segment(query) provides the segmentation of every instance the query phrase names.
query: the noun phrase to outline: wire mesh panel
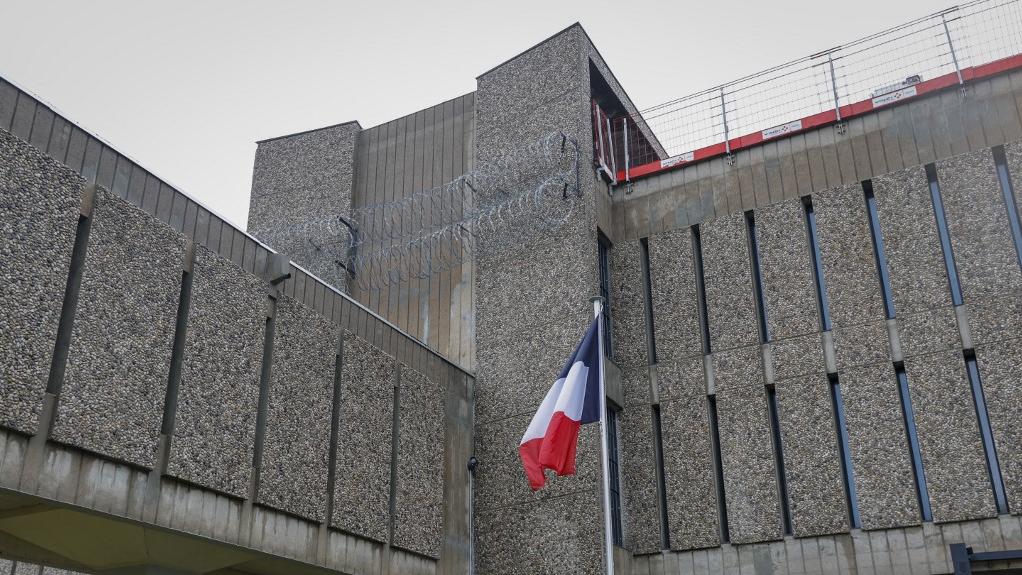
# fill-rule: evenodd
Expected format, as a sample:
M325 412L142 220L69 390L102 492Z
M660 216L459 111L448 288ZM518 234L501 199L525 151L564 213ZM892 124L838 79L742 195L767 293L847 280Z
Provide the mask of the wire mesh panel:
M656 163L662 168L731 151L734 147L748 145L839 120L851 114L891 104L917 95L919 86L934 89L968 81L977 67L1022 54L1022 0L975 0L839 46L729 82L720 86L641 110L640 117L612 117L612 142L625 142L626 125L645 121L669 156L664 159L652 145L643 146L637 130L627 138L630 149L627 164L618 163L618 171Z

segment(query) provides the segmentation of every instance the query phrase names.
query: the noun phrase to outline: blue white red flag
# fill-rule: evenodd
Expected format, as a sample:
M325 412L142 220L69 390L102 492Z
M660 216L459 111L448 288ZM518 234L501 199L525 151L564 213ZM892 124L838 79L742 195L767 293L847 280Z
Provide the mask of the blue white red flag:
M600 398L599 367L600 356L597 318L591 325L545 397L522 439L519 451L530 486L534 490L540 489L546 483L545 470L550 469L560 476L574 475L578 434L581 424L600 422Z

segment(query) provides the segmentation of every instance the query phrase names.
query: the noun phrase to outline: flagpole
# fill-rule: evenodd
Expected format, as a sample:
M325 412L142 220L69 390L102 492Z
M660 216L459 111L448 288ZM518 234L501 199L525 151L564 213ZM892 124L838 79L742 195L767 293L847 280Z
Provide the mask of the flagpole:
M601 454L604 520L605 536L604 540L607 575L614 575L613 544L611 505L608 444L607 413L604 361L604 338L602 317L603 309L603 297L594 295L591 299L594 307L594 317L598 323L599 389L601 444Z

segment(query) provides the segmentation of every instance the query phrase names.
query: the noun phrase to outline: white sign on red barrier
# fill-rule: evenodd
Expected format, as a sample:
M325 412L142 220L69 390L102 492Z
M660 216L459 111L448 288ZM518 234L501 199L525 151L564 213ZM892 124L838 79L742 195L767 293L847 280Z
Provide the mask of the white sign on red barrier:
M801 120L797 120L778 126L766 129L761 132L763 141L765 140L781 136L798 131L802 129L802 124Z
M694 152L692 151L663 160L660 163L660 168L663 169L675 166L681 164L693 161L694 159Z
M891 104L917 95L917 90L916 86L911 86L899 90L878 96L872 99L872 106L875 108Z

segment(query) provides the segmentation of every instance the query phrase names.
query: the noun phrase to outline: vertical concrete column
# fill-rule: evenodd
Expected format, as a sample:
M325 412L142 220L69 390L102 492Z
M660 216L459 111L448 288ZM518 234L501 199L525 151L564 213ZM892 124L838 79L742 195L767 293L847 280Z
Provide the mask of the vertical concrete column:
M326 282L342 290L346 287L349 239L348 228L338 218L348 219L351 215L357 138L362 128L356 121L261 141L256 151L248 226L248 231L277 251L282 253Z
M602 530L600 496L598 428L585 425L579 438L577 476L554 479L537 495L529 490L517 456L518 441L547 390L589 322L592 310L588 297L598 292L595 194L606 193L590 169L591 140L588 44L581 27L573 26L478 78L475 152L477 167L506 156L507 162L498 174L510 191L524 191L544 179L524 152L526 146L553 131L562 131L581 146L580 170L582 198L564 224L550 228L535 221L515 221L513 229L484 234L478 238L475 263L477 368L476 393L476 453L479 460L475 483L475 516L476 573L600 572L602 563ZM529 357L526 367L517 358Z

